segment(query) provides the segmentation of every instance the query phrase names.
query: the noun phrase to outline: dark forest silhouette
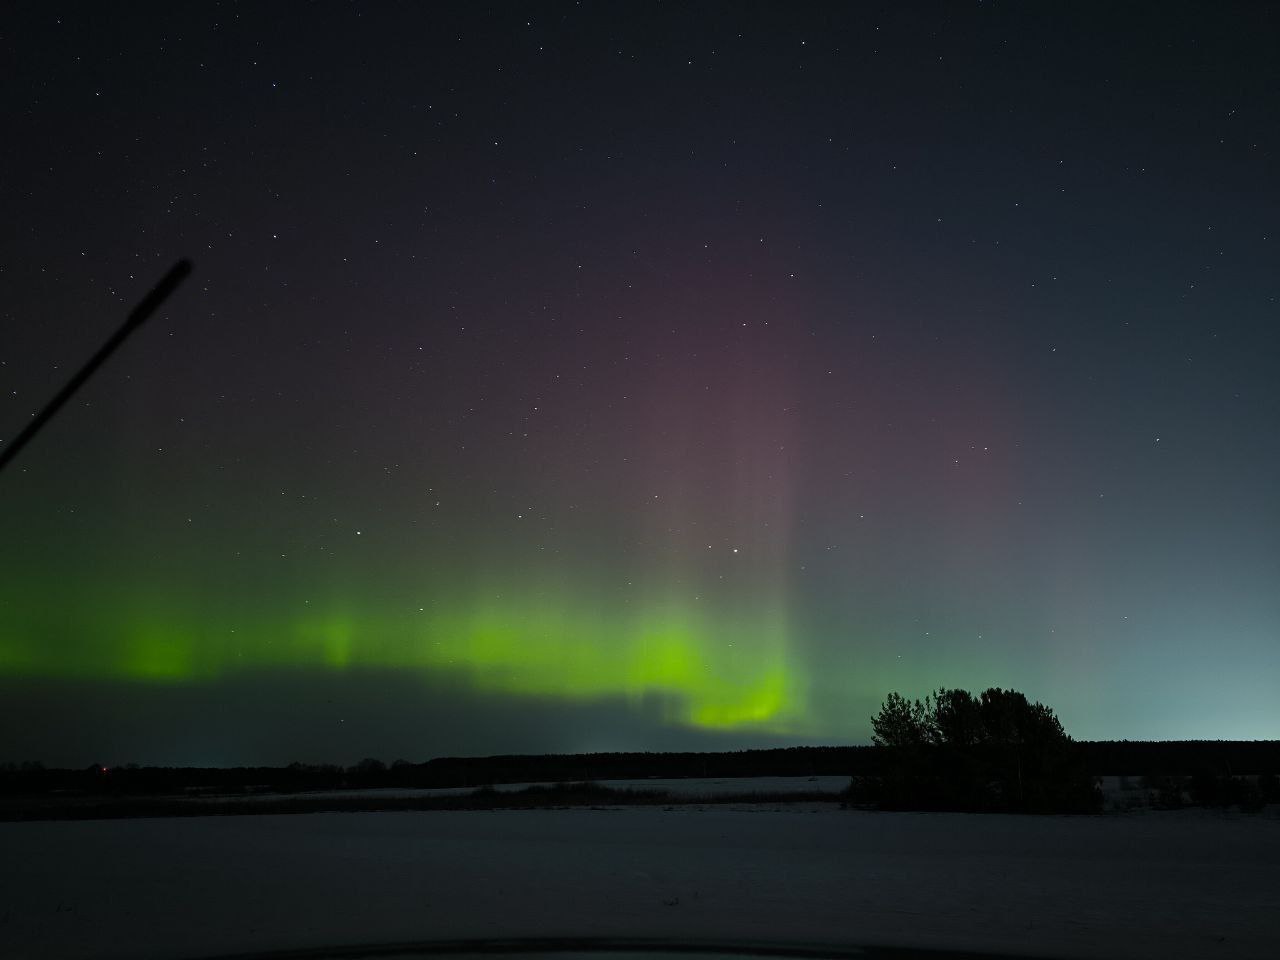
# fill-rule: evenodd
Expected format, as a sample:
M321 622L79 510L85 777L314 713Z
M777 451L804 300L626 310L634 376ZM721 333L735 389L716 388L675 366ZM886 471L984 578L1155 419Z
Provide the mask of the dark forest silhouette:
M910 731L920 713L914 704L896 697L886 719L908 720L904 754L882 737L879 746L807 747L703 753L612 753L438 758L422 763L367 758L349 766L297 762L284 767L196 768L92 765L81 769L50 769L37 762L0 763L0 820L91 816L192 815L200 813L295 812L316 809L438 809L667 801L653 792L611 791L590 782L643 779L850 776L852 784L843 799L848 805L940 809L1078 809L1047 789L1063 782L1055 770L1046 778L1024 759L1021 804L1000 799L1017 796L1018 762L1010 769L997 752L989 769L981 765L981 752L950 758L948 768L929 768L927 757L940 751ZM1280 741L1070 741L1066 800L1079 802L1082 769L1091 779L1106 775L1134 778L1154 806L1238 806L1246 811L1280 801ZM563 783L556 791L497 795L482 790L459 797L411 802L364 797L319 803L307 797L311 792L364 788L474 788L513 783ZM817 792L767 796L771 801L793 802L817 799ZM284 794L267 809L255 795ZM240 808L225 801L236 796L251 802ZM218 798L216 808L198 805L201 798ZM726 797L736 789L727 783Z

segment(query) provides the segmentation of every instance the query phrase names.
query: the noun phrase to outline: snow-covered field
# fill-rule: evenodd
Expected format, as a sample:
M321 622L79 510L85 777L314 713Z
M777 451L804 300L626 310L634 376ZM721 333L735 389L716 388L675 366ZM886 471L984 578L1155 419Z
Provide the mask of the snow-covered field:
M1163 813L1094 818L852 812L829 808L755 810L695 807L251 816L0 824L0 953L9 958L187 957L252 950L414 939L501 936L663 936L972 948L1069 957L1275 957L1280 940L1280 819Z

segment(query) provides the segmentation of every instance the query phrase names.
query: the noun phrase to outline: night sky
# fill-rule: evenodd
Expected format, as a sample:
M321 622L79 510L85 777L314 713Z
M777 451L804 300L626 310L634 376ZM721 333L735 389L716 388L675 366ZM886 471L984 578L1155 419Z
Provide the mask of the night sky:
M11 439L178 257L194 259L194 276L0 477L0 761L222 764L618 749L700 749L868 741L870 716L887 691L1010 685L1053 706L1076 738L1280 738L1280 10L1271 5L899 4L254 4L24 4L4 14L0 262L0 437Z

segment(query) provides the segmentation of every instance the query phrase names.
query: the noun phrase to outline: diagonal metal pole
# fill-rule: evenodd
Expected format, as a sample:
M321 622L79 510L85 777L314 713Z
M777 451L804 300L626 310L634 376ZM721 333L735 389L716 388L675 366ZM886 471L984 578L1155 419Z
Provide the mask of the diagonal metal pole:
M91 376L122 344L174 291L192 271L192 262L183 258L173 266L156 285L134 308L121 326L94 354L66 384L28 423L14 439L0 447L0 470L1 472Z

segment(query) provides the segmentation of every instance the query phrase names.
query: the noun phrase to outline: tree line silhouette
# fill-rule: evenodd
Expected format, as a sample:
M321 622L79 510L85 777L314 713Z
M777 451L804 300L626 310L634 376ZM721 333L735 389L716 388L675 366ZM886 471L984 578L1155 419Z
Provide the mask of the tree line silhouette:
M581 782L655 778L801 776L850 776L849 803L895 809L1078 811L1097 809L1096 778L1105 775L1140 777L1158 806L1189 804L1257 806L1280 801L1280 741L1073 741L1051 710L1015 691L992 688L976 696L962 690L940 690L918 701L890 693L873 719L874 744L862 746L815 746L716 752L650 752L444 757L421 763L366 758L352 765L295 762L284 767L201 768L95 764L79 769L53 769L35 761L0 763L0 805L19 801L25 808L54 798L224 795L386 787L408 788L471 787L508 783Z

